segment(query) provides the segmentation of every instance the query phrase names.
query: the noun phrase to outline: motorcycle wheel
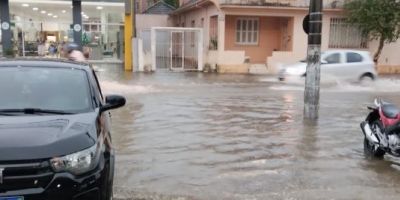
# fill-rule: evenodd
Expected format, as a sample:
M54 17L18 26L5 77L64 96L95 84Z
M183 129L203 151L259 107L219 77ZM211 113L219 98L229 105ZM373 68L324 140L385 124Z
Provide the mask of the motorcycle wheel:
M375 151L374 147L367 138L364 138L364 153L367 158L371 158L382 159L385 153L386 152L379 148L378 147Z

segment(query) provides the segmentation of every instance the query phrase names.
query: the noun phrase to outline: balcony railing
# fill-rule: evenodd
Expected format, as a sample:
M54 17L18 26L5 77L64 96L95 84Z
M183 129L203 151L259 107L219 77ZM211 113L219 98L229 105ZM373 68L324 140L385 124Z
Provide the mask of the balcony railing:
M223 5L233 5L254 6L259 6L278 7L301 7L305 8L310 6L310 0L219 0L220 4ZM345 2L350 0L323 0L323 4L324 8L331 9L342 8Z

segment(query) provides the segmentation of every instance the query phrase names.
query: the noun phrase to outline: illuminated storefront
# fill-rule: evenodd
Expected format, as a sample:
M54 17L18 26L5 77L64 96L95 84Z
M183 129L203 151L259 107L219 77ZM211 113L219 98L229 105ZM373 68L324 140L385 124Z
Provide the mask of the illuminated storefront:
M84 1L79 5L81 10L80 16L82 21L82 25L74 24L73 16L73 5L72 0L37 0L33 1L25 0L9 0L9 28L11 31L11 43L12 49L7 49L8 52L2 52L3 54L12 52L15 56L21 57L38 56L55 57L60 56L63 44L74 41L74 34L79 33L82 39L81 43L84 50L89 52L89 60L123 60L124 26L124 3L122 0L106 1ZM4 42L0 40L1 44Z

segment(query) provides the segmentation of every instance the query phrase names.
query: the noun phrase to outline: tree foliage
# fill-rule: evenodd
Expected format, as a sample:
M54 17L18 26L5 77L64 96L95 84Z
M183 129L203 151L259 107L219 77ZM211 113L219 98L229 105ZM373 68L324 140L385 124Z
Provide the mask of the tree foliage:
M379 41L379 46L377 51L374 56L374 61L377 62L379 58L380 54L385 43L391 43L396 41L400 36L400 0L351 0L346 3L344 7L345 8L348 20L352 24L357 25L363 33L368 35L370 39Z
M177 8L179 7L179 0L164 0L165 2L166 3L172 6L172 7Z

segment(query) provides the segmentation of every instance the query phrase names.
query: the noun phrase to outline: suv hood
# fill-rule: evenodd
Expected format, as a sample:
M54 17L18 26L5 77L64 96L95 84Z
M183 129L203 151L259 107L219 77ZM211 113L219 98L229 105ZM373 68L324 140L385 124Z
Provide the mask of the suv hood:
M22 160L45 159L67 155L87 148L95 144L97 140L97 134L96 121L98 111L90 113L70 115L51 115L39 116L37 115L5 117L0 117L0 161L10 161Z

